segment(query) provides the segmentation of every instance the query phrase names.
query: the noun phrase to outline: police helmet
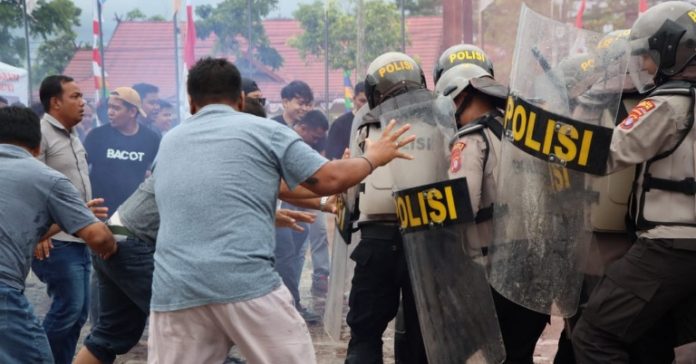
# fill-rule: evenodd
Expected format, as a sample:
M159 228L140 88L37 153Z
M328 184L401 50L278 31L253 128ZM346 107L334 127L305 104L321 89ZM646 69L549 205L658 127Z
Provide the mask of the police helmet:
M460 44L451 47L444 51L438 60L433 71L433 79L436 84L440 78L446 71L460 64L473 64L478 66L490 74L492 78L494 75L493 65L483 50L471 44Z
M628 41L630 33L630 29L621 29L619 30L615 30L608 33L603 36L595 47L595 53L602 66L612 64L617 60L625 55Z
M493 65L486 54L479 48L472 45L464 44L451 47L442 54L435 67L434 76L436 80L436 93L441 96L445 96L454 99L465 90L470 87L481 93L485 94L494 98L497 104L503 103L507 96L507 88L494 80Z
M373 108L380 104L388 98L393 97L411 90L426 88L426 82L425 77L421 68L412 58L405 54L398 52L388 52L379 56L369 65L365 82L365 94L370 108Z
M696 57L696 6L682 1L669 1L655 5L639 17L632 27L629 37L629 42L632 56L629 65L629 71L636 87L642 93L646 92L682 71ZM651 60L656 67L644 64Z
M490 73L476 64L470 63L461 63L447 70L439 79L436 84L435 89L436 94L454 99L463 91L471 85L471 80L483 77L491 77Z

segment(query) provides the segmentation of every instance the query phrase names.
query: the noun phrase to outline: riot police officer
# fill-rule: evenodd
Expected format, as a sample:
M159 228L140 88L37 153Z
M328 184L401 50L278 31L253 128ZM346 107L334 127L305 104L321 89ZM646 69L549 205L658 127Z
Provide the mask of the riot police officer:
M391 195L392 180L389 168L380 168L363 181L359 198L360 217L358 224L362 238L350 257L356 262L349 299L349 309L347 320L351 333L346 360L347 364L382 363L382 335L388 324L396 316L400 298L403 302L403 309L406 337L396 342L395 353L406 354L396 358L399 363L427 363L402 243L393 200ZM425 78L419 65L410 57L402 53L390 52L377 57L368 67L365 85L365 90L370 110L365 116L354 121L358 128L356 140L350 142L362 145L366 139L373 139L381 134L379 114L397 107L390 104L389 99L412 90L422 90L427 93Z
M501 112L507 95L507 89L493 79L493 65L482 50L472 45L462 44L447 49L438 60L434 73L437 94L451 97L457 106L455 117L460 129L451 144L450 167L449 173L451 178L466 177L473 211L476 215L473 234L481 247L481 252L468 252L473 255L485 253L492 238L492 227L493 205L496 200L497 181L496 176L501 144L500 140L503 129ZM491 288L506 352L506 363L531 363L536 343L550 317L525 308L507 299Z
M696 186L694 180L696 169L696 132L693 127L694 119L694 84L696 80L696 50L696 7L686 2L668 1L657 5L642 14L633 26L629 38L632 60L629 64L630 75L640 93L650 93L631 110L612 135L608 171L616 171L634 165L638 165L629 203L629 216L636 229L638 238L627 254L608 267L601 281L593 292L583 315L573 333L573 344L578 363L629 363L628 347L675 308L684 303L696 292L696 284L693 279L696 269Z

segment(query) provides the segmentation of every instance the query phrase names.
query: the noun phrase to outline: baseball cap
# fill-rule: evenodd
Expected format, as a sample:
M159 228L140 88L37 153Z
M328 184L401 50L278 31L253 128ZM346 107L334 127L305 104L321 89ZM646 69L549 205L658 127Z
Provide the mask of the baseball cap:
M242 90L247 94L252 93L250 92L258 91L260 90L258 86L254 80L247 78L242 77Z
M137 92L133 88L129 87L118 87L111 92L110 95L127 103L135 107L138 111L143 117L147 117L147 115L142 108L141 98Z

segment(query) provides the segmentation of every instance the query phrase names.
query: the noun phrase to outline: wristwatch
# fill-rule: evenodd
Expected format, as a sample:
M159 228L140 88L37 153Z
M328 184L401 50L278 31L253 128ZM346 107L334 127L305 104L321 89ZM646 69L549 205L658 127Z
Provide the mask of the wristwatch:
M329 197L325 196L324 196L320 198L320 200L319 211L324 212L326 204L327 204Z

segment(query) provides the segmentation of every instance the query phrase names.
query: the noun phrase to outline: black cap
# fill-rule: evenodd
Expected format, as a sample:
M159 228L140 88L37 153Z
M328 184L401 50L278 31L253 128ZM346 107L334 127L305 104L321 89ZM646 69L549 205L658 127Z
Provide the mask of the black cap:
M242 77L242 92L243 90L245 94L248 94L255 91L259 91L260 90L258 86L254 80L247 78Z

